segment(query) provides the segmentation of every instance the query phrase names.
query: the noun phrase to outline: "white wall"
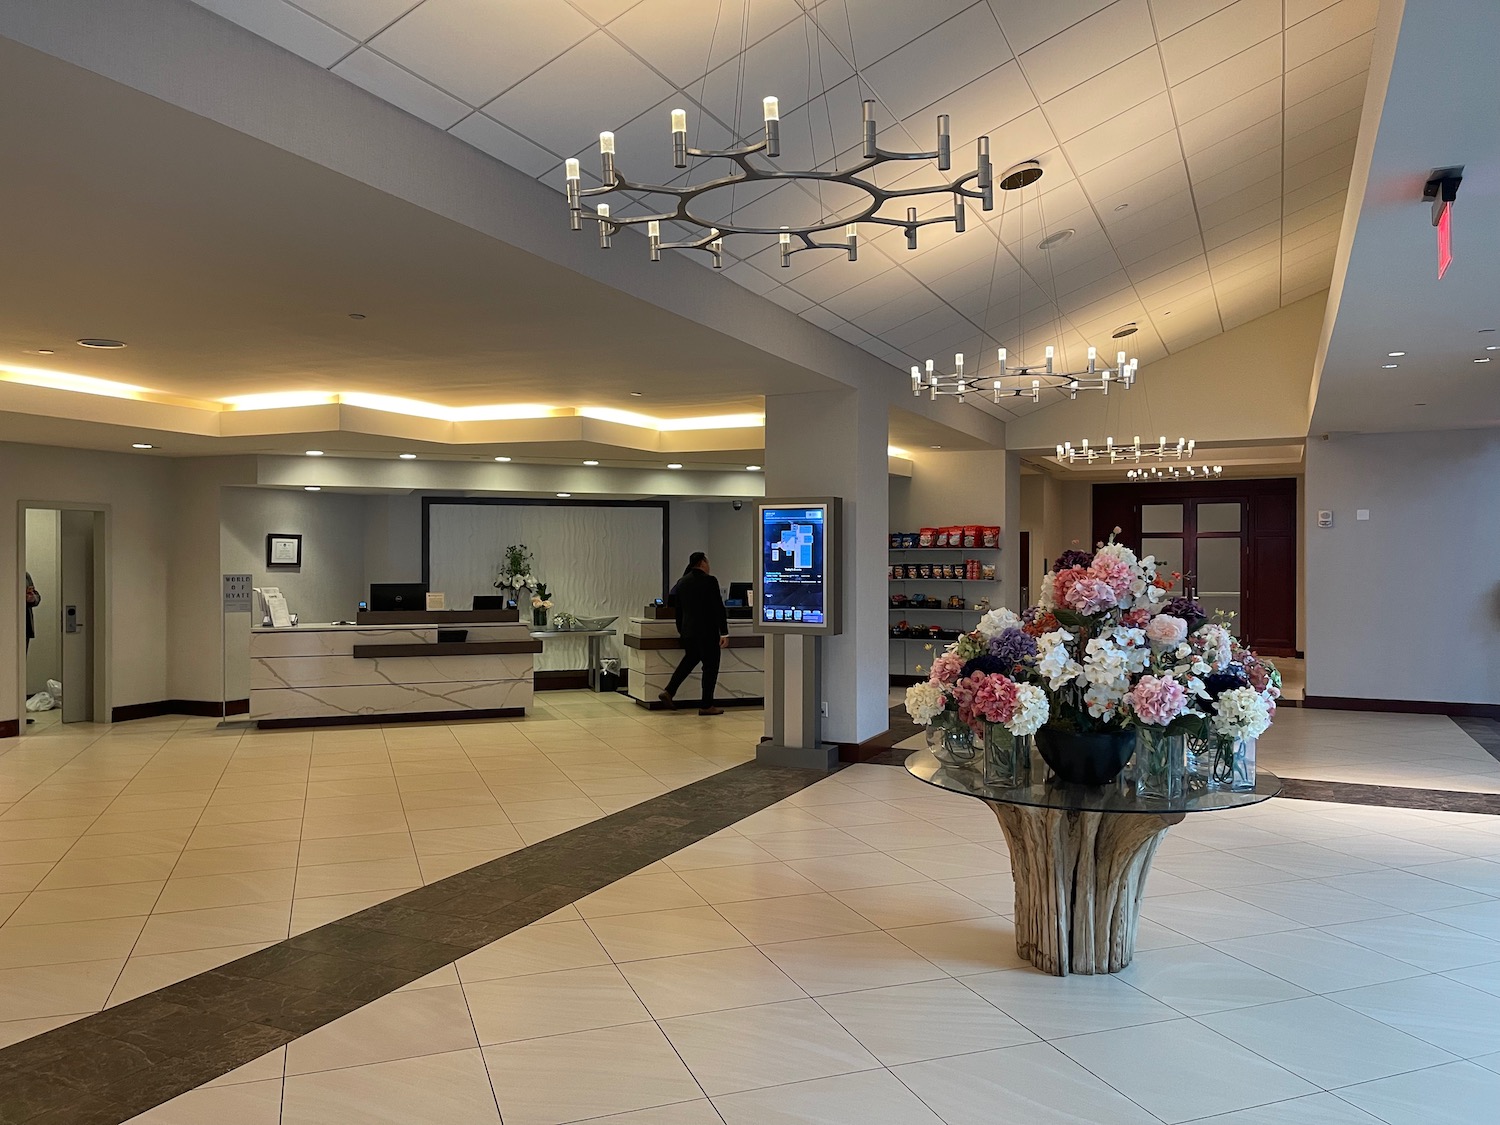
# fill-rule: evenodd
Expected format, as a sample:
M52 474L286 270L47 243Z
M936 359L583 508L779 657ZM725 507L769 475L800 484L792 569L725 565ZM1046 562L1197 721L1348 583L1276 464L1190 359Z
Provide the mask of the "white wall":
M753 582L755 573L756 530L755 525L757 511L755 499L744 502L741 510L735 511L730 501L718 500L698 505L704 509L707 519L707 544L703 549L708 553L715 575L726 590L731 582Z
M61 596L60 565L60 515L56 510L31 509L26 512L26 549L25 568L42 598L42 604L33 611L35 635L27 650L26 693L27 697L45 689L47 679L62 680L61 631L59 608Z
M1459 431L1335 436L1308 442L1306 479L1307 693L1314 696L1500 704L1500 501L1500 430ZM1332 510L1335 525L1325 530L1316 526L1318 510ZM1369 521L1356 520L1357 509L1368 509Z

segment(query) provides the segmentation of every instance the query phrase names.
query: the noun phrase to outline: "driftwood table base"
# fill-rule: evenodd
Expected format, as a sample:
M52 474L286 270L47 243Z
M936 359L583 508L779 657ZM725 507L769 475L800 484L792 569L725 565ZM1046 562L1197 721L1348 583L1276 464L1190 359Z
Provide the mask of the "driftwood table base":
M1184 819L1184 812L1121 814L990 803L1009 844L1015 888L1015 927L1018 954L1043 971L1054 975L1115 973L1126 967L1133 958L1141 900L1154 851L1170 826Z

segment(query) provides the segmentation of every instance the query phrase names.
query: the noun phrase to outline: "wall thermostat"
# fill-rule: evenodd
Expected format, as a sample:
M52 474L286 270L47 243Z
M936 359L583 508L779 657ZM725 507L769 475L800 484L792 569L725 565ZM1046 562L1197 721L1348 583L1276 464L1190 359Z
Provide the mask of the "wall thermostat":
M1334 523L1332 511L1324 510L1320 510L1317 514L1317 526L1321 528L1331 528Z

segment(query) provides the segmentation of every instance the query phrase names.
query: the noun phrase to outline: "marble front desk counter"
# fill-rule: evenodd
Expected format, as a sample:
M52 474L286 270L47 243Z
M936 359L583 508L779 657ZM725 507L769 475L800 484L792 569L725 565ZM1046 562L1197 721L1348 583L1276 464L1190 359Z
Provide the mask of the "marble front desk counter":
M636 702L649 707L659 706L657 695L665 689L683 654L674 621L630 618L623 638L627 659L628 693ZM764 695L764 636L754 632L752 621L732 619L729 623L729 648L722 651L719 677L715 695L719 706L760 705ZM690 706L700 700L702 692L701 677L695 669L677 693L679 706Z
M301 625L291 628L255 628L250 637L250 718L265 726L521 716L531 706L534 688L533 657L543 647L520 622L471 621L458 614L412 614L429 620L418 623ZM440 641L437 633L457 629L467 631L463 641Z

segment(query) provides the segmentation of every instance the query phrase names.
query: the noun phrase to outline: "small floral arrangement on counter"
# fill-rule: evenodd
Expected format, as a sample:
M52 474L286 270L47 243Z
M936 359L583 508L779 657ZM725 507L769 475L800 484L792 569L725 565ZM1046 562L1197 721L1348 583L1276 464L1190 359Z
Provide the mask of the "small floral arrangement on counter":
M525 544L512 544L506 548L504 558L494 583L495 588L516 591L523 589L537 590L539 583L533 571L534 561L531 553Z

